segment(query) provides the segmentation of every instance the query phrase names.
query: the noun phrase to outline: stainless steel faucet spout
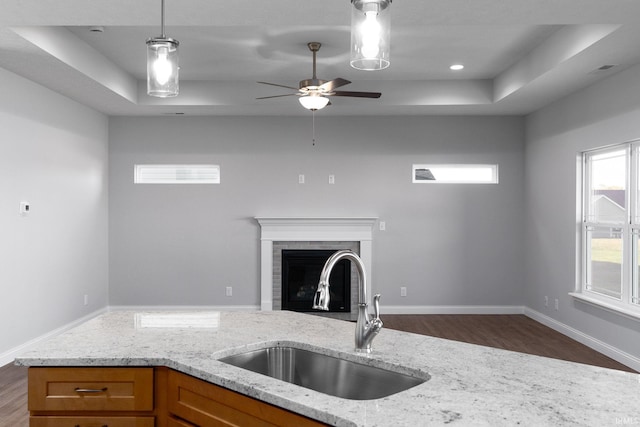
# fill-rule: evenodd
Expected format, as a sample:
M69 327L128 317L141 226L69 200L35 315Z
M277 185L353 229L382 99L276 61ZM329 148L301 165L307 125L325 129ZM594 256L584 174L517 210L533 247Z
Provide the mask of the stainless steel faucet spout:
M350 250L340 250L331 255L325 264L321 274L313 305L313 309L328 311L329 307L330 295L329 290L330 286L329 279L332 270L338 261L344 259L348 259L355 264L358 274L358 287L359 291L358 306L358 316L356 326L355 337L356 351L359 352L371 353L371 343L383 326L380 316L379 306L380 294L374 295L374 317L372 318L368 311L367 286L365 268L361 258L354 252Z

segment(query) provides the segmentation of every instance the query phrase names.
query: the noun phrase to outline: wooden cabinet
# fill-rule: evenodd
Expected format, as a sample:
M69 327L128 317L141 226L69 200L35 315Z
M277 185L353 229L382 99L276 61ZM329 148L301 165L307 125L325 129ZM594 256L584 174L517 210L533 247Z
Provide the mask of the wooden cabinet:
M169 369L168 378L167 409L175 424L168 424L183 427L194 425L199 426L250 426L254 427L271 426L294 426L298 427L325 426L324 424L280 408L243 395L184 374Z
M192 424L180 419L176 418L173 416L169 416L168 418L168 422L167 426L170 427L197 427Z
M31 414L29 427L155 427L154 388L154 368L67 368L31 367L29 371L28 407Z
M29 372L28 407L30 411L30 427L198 427L249 426L253 427L274 426L315 427L327 425L297 414L164 367L149 368L75 367L70 368L30 367Z
M65 416L61 417L55 416L36 416L30 418L30 427L155 427L155 421L154 417L95 417L73 416Z

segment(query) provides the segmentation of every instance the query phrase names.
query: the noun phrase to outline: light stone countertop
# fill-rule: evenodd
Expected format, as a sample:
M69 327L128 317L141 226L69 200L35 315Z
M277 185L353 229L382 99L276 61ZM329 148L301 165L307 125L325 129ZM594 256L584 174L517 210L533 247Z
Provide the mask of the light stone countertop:
M465 426L595 426L640 425L640 375L408 333L383 329L373 342L373 353L369 355L354 353L354 323L286 311L262 312L221 312L219 328L135 328L135 312L117 311L104 314L47 341L16 359L17 364L28 366L166 366L334 426L437 426L447 424ZM295 343L297 347L330 353L339 352L346 358L370 365L398 365L428 373L432 378L423 384L382 399L358 401L333 397L220 362L219 358L247 350L260 348L277 343Z

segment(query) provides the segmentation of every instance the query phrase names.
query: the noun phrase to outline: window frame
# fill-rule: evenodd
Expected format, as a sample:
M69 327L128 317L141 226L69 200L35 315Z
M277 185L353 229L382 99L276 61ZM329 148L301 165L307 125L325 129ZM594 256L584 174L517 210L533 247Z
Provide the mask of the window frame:
M580 210L579 214L580 224L579 230L580 254L580 278L576 291L569 294L583 301L626 316L636 320L640 320L640 301L637 296L640 283L640 274L638 260L640 253L640 206L638 206L638 193L640 189L640 140L635 140L624 143L580 152L582 170L580 175L579 192L582 201L578 205ZM623 150L625 154L625 217L619 221L599 221L595 218L589 218L591 198L591 178L593 174L591 159L595 156ZM596 227L620 228L621 232L622 245L621 284L620 298L590 289L591 245L589 234Z
M458 163L454 164L448 163L430 163L426 164L412 164L412 183L417 184L463 184L484 185L499 184L499 168L498 164L472 164ZM449 169L454 169L462 171L476 169L486 169L490 172L491 176L490 180L458 179L437 179L433 178L425 179L419 179L418 176L417 171L426 169L428 172L432 170L437 170L438 168Z
M134 164L134 184L166 184L170 185L179 184L220 184L221 180L220 173L220 166L213 164ZM174 177L168 176L153 177L153 173L151 176L145 176L145 174L154 169L159 170L173 170ZM208 169L215 172L208 178L203 178L201 171ZM178 175L185 172L192 176L188 179L179 179Z

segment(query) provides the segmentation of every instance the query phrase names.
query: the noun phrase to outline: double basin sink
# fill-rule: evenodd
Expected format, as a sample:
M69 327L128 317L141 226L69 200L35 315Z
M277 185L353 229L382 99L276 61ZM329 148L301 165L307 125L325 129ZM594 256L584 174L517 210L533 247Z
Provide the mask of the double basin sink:
M423 372L416 372L415 376L396 371L363 364L342 358L291 346L273 346L266 348L250 351L222 358L220 361L229 364L326 394L346 399L361 400L378 399L392 395L426 382L431 377Z

